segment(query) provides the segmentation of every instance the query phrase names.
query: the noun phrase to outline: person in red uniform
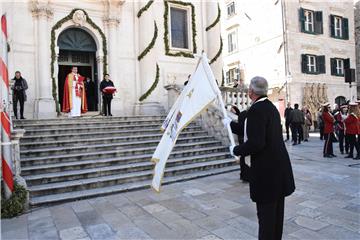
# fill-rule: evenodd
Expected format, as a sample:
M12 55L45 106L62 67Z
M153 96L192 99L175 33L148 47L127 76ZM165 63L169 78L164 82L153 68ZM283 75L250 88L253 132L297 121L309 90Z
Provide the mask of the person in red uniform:
M345 112L347 107L346 105L342 105L338 111L334 114L335 122L335 130L339 140L339 146L341 154L344 154L344 146L345 132L345 128L344 121L346 117Z
M324 123L324 136L325 140L323 152L323 156L327 158L337 157L335 156L333 152L332 136L334 132L334 124L335 120L329 110L330 104L327 103L323 105L323 111L322 115Z
M356 135L357 135L359 131L358 128L359 121L357 116L356 113L357 104L355 103L349 103L349 114L347 118L346 118L344 122L345 124L346 132L345 132L350 145L350 150L349 155L344 158L354 158L353 151L355 146L357 153L356 159L360 159L359 156L359 145L356 139Z

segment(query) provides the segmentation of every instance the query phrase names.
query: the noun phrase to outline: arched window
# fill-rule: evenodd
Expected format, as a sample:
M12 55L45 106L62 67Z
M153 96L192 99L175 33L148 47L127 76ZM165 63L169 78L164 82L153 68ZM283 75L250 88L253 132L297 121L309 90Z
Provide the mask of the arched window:
M346 103L346 98L342 96L339 96L335 98L335 103L339 106L340 106Z

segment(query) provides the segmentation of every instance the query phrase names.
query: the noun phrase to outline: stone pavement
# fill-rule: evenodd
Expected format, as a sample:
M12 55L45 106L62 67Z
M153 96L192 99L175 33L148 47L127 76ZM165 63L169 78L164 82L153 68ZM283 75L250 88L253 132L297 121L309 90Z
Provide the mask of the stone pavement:
M249 198L249 190L248 185L240 181L238 172L225 174L164 186L160 195L150 189L73 202L34 210L17 218L1 221L1 227L2 239L97 239L101 240L114 239L257 239L257 218L254 204ZM360 161L344 159L339 153L338 146L334 143L335 153L340 157L329 159L322 158L322 142L313 135L310 142L295 146L288 145L288 149L291 156L296 184L296 190L294 194L286 199L285 221L283 239L342 239L360 239L360 168L347 166Z

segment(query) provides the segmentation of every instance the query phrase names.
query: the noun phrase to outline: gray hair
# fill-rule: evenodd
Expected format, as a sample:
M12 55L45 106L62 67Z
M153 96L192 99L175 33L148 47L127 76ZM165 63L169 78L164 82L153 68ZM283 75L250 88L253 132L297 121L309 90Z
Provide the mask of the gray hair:
M268 89L268 83L266 79L262 77L258 76L254 77L251 80L249 88L257 95L267 95Z

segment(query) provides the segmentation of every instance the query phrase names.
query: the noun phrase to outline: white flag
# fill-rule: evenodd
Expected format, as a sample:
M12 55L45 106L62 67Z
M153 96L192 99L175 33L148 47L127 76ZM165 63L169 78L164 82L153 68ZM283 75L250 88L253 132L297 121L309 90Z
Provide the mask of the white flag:
M211 103L220 95L220 91L216 83L215 78L212 72L205 54L203 54L196 69L188 83L178 98L178 99L169 113L162 127L166 126L165 131L152 157L152 161L156 163L152 186L155 190L159 192L165 168L166 162L172 150L181 131L203 111L208 108Z

